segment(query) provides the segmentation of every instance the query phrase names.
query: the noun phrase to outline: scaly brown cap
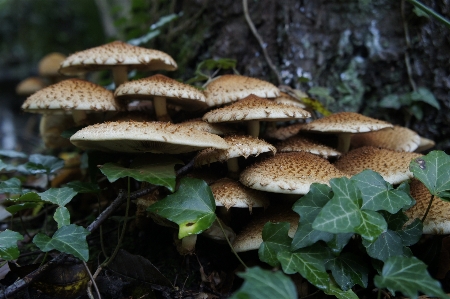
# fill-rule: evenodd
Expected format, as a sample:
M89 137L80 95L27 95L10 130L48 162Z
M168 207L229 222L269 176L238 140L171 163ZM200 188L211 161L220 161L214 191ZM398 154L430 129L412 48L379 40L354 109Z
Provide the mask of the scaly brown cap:
M266 208L269 204L269 200L267 194L263 192L249 188L236 181L229 178L223 178L210 185L211 190L214 196L216 202L216 206L223 206L227 209L232 207L241 208L249 208L250 212L252 211L252 207L262 207Z
M420 143L420 136L415 132L405 127L395 125L392 129L389 128L377 131L365 133L357 134L352 136L351 143L351 148L356 148L364 146L369 146L380 147L389 149L397 151L402 151L411 152L415 151L418 147Z
M222 136L223 135L229 134L236 133L236 130L223 124L215 123L208 123L204 121L200 118L196 118L198 119L194 119L183 121L185 122L178 123L178 125L191 128L197 130L214 134Z
M392 184L398 184L413 177L413 174L410 172L409 167L411 160L421 156L422 154L406 152L399 152L391 150L367 146L352 150L339 158L334 164L338 169L352 176L366 169L370 169L378 173L388 182Z
M434 199L428 214L423 224L423 234L450 234L450 203L437 197ZM416 204L406 211L405 210L406 215L410 218L407 224L411 222L416 218L422 219L426 211L432 196L429 191L422 182L414 178L410 182L410 192L412 197L416 200Z
M162 122L145 122L123 121L121 122L107 122L88 126L80 130L73 135L69 140L76 146L85 149L94 149L106 151L137 153L145 152L174 154L190 152L210 147L215 147L224 149L228 148L228 144L220 137L216 135L187 128L174 124Z
M76 75L91 71L110 69L116 66L125 66L129 69L152 70L173 70L177 69L177 65L171 56L161 51L134 46L120 41L115 41L110 43L82 51L73 54L66 58L61 65L60 72L66 75Z
M341 153L332 148L315 142L305 137L299 136L293 136L277 144L276 147L278 152L294 152L299 151L308 152L325 158L332 157L337 157L341 155Z
M278 139L279 140L284 140L293 136L297 135L302 129L302 127L306 124L302 123L298 123L282 127L275 129L266 131L266 138Z
M288 94L283 92L280 92L280 94L276 99L275 97L274 102L282 104L289 105L297 107L304 109L306 108L306 105L301 102L295 98Z
M254 78L238 75L224 75L216 78L207 85L204 91L206 98L206 103L210 106L216 106L237 101L253 94L262 98L274 98L278 96L280 92L278 88L269 82Z
M304 152L292 152L290 153L280 153L248 167L241 173L240 178L241 183L251 188L263 191L291 194L304 194L308 193L312 183L318 183L329 184L329 180L333 178L348 176L336 168L325 159L310 153Z

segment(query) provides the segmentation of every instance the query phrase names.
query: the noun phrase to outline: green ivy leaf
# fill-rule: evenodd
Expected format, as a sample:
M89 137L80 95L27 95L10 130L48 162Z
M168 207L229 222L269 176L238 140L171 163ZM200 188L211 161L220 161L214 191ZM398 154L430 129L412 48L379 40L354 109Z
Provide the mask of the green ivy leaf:
M368 255L373 258L378 259L382 261L386 261L389 257L401 255L403 254L403 244L402 240L399 235L395 231L388 230L381 234L375 241L371 242L365 239L362 240L362 243L366 248Z
M110 182L115 182L118 178L131 177L138 181L144 181L153 184L166 187L173 192L175 188L176 180L176 173L174 169L175 165L184 163L180 160L168 155L144 155L139 158L135 159L129 168L123 167L116 163L106 163L100 167L100 171L107 177Z
M428 89L423 87L418 87L417 92L413 92L412 100L415 101L420 101L428 104L439 110L440 109L440 105L439 103L432 92Z
M89 255L88 245L86 240L86 236L90 233L86 228L73 224L69 224L71 225L63 226L57 230L51 238L41 233L37 234L33 239L33 243L35 243L43 252L47 252L53 250L58 250L58 251L74 255L75 257L79 258L84 261L88 261Z
M362 219L358 201L360 197L360 192L352 182L347 178L343 177L330 180L330 184L334 193L333 198L324 206L315 219L313 223L313 228L317 230L333 233L345 233L354 232L356 227L358 227L361 223Z
M327 261L325 265L327 269L331 270L334 278L336 282L344 292L348 290L357 284L365 288L367 287L368 279L368 269L363 259L351 253L344 253L339 256Z
M237 275L245 280L241 288L234 293L229 299L266 299L278 298L283 299L294 299L298 298L296 289L294 283L289 278L280 271L275 272L267 270L264 270L258 267L252 267L254 268L249 268L243 273L237 273Z
M75 192L80 193L97 193L101 192L101 190L97 184L93 183L77 181L73 181L64 185L64 187L72 188Z
M401 230L403 226L408 220L408 216L402 211L398 211L397 213L393 214L389 213L386 211L380 211L380 214L382 214L388 225L388 229L395 231Z
M329 284L329 277L326 271L325 266L326 261L332 258L330 250L317 244L315 244L309 247L300 249L294 252L290 252L286 251L278 253L277 257L280 262L284 272L290 274L298 273L319 289L324 290L328 288Z
M21 194L22 192L22 188L20 180L16 178L10 178L10 179L3 181L0 182L0 194L6 193L15 194Z
M418 292L421 292L429 296L443 298L450 298L442 289L439 281L433 279L426 270L427 265L418 259L414 257L393 256L386 260L381 274L374 277L374 283L379 288L387 288L394 295L395 291L399 291L407 297L414 299L418 298Z
M9 206L5 208L8 212L14 215L16 213L20 211L28 209L32 209L40 205L39 203L27 202L23 203L22 203Z
M70 223L70 214L67 208L65 207L58 207L55 211L54 215L53 216L54 220L57 222L58 228L61 228L62 226L69 225Z
M178 236L180 239L186 236L194 234L198 234L210 227L216 218L215 211L215 201L213 195L209 186L202 180L190 178L181 178L179 189L173 194L169 195L165 198L150 206L147 210L157 214L178 224L179 226L179 232Z
M450 156L442 151L432 151L425 156L417 158L411 161L409 168L416 178L418 179L427 187L431 194L446 200L450 200Z
M23 240L23 236L20 234L16 232L7 229L1 232L0 233L0 258L9 261L9 260L13 260L18 258L20 254L19 249L18 251L17 241Z
M328 247L331 249L334 254L339 254L342 250L348 243L354 234L355 233L342 233L338 234L335 234L331 240L327 242Z
M328 242L332 240L334 236L334 234L327 232L316 230L313 228L312 223L303 223L300 221L292 242L291 246L291 250L294 251L300 248L303 248L311 245L321 240L325 242Z
M398 230L397 232L399 236L402 240L404 246L410 246L418 242L422 236L423 232L423 226L422 222L418 219L415 219L413 222L406 226L404 230Z
M374 211L366 210L361 210L361 216L362 220L360 225L355 228L355 232L361 235L365 239L372 241L376 239L380 234L387 230L387 224L385 220L382 215Z
M355 182L361 193L363 201L361 209L372 210L372 211L385 210L393 214L400 210L403 206L411 204L411 197L406 193L400 190L395 190L392 185L385 181L381 175L371 170L365 170L360 173L353 176L351 180Z
M382 108L387 108L396 109L396 110L400 109L402 104L399 99L399 96L395 94L390 94L382 98L378 105Z
M290 227L290 223L286 222L275 223L267 222L264 226L262 233L263 242L260 246L258 253L261 261L265 262L274 267L278 266L279 262L277 258L277 253L283 251L289 251L292 240L293 239L288 236L288 232Z
M330 284L328 289L323 291L325 294L337 297L339 299L359 299L359 297L354 293L352 289L346 290L348 291L343 291L340 287L339 288L331 278L330 280Z
M16 151L12 150L8 150L2 149L0 151L0 156L2 156L10 158L26 158L27 156L27 155L21 152Z
M29 171L34 174L43 173L53 173L60 169L64 167L64 160L58 158L53 156L37 154L29 155L29 162L25 164L25 168Z
M69 203L77 194L78 193L71 188L67 187L63 187L61 188L51 188L39 194L42 200L56 204L61 207L65 206L68 202Z

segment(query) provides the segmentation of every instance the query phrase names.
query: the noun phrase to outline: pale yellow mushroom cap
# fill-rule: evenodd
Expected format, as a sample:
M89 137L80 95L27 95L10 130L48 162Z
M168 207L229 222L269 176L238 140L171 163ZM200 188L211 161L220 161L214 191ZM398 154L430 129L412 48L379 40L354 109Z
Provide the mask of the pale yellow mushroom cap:
M264 98L274 98L278 96L280 92L277 87L269 82L255 78L238 75L223 75L212 80L206 87L204 91L206 98L206 103L210 106L216 106L237 101L246 97L252 94Z
M310 153L304 152L291 152L289 153L279 153L258 163L256 163L248 167L241 173L240 178L241 183L251 188L263 191L291 194L304 194L308 193L312 183L318 183L329 184L329 179L347 176L345 173L340 171L325 159Z
M80 130L73 135L69 140L76 146L85 149L94 149L106 151L137 153L145 152L174 154L190 152L210 147L215 147L224 149L228 148L228 144L220 137L216 135L187 128L182 127L178 125L164 122L144 122L123 121L119 122L107 122L88 126Z
M423 234L450 234L450 202L442 200L438 197L434 198L434 199L428 214L423 224ZM432 195L422 182L414 178L410 182L410 195L416 200L416 204L406 211L405 210L406 215L410 218L407 224L411 222L416 218L422 219L430 202Z
M16 93L19 95L28 96L46 87L47 85L44 81L44 80L38 77L30 77L21 81L16 87Z
M85 73L91 71L110 69L116 66L125 66L129 69L150 70L173 70L177 69L177 65L171 56L161 51L135 46L119 41L115 41L110 43L82 51L72 54L63 61L60 68L60 73L67 75L76 75Z
M39 61L38 70L39 75L44 77L46 76L50 77L55 76L60 76L59 69L62 62L66 59L66 55L56 52L52 52L54 53L50 53L45 56Z
M364 170L369 169L379 173L386 181L392 184L398 184L413 177L412 173L409 169L410 161L416 158L422 156L422 154L407 152L400 152L387 149L366 146L352 150L339 158L334 164L338 169L352 176Z

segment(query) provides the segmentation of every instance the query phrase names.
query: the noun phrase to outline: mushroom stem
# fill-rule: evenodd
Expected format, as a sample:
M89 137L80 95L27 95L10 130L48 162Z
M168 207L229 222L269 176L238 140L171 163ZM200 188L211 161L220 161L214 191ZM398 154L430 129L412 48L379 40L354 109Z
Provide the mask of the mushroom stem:
M259 136L260 126L260 122L257 120L250 120L252 121L247 121L247 131L250 136L255 137L255 138Z
M116 88L122 84L128 81L128 76L127 67L125 66L117 66L113 68L113 78L115 85Z
M186 251L190 252L194 251L197 238L197 234L192 234L194 235L185 236L187 237L182 238L182 245L183 249L188 250Z
M157 96L155 96L153 102L157 120L160 121L170 121L170 118L168 114L167 115L166 99L165 97Z
M234 179L238 179L239 177L239 170L238 159L236 156L235 158L231 158L227 160L228 174L229 177Z
M349 133L346 132L338 134L338 143L337 150L342 153L346 153L349 151L351 140L352 133Z
M87 116L86 111L82 110L73 110L72 113L73 119L77 127L78 126L79 126L87 124Z

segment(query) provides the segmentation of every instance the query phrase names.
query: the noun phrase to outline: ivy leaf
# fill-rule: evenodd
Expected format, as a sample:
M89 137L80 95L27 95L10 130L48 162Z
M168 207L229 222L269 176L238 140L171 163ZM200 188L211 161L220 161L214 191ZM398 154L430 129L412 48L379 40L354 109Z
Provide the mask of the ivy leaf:
M294 299L298 298L297 292L294 283L289 278L280 271L275 272L267 270L264 270L258 267L252 267L254 268L249 268L243 273L237 273L237 275L245 280L241 288L234 293L229 299L240 299L244 298L249 299L277 298L284 299Z
M361 213L362 222L359 226L355 228L355 232L361 235L365 239L372 241L376 239L380 234L387 230L387 224L385 220L382 215L374 211L366 210L362 210Z
M386 221L388 225L388 229L395 231L401 230L403 226L408 220L408 216L402 211L400 211L394 214L389 213L386 211L380 211L380 213L384 218Z
M258 253L260 260L267 263L272 266L275 267L279 265L279 262L277 258L277 253L283 251L289 251L292 240L293 239L288 236L288 232L290 227L290 223L286 222L275 223L267 222L264 226L262 233L263 242L260 246Z
M57 230L51 238L44 234L40 233L33 238L33 242L44 252L55 250L66 253L71 254L80 259L84 261L88 261L89 255L88 245L86 240L86 236L90 233L86 228L73 224L63 226Z
M433 93L428 89L423 87L418 87L417 92L413 92L412 100L415 101L420 101L428 104L439 110L440 109L440 105L438 101L436 99Z
M16 178L10 178L10 179L3 181L0 182L0 194L4 193L17 194L21 194L22 192L22 188L20 180Z
M166 187L173 192L175 188L176 180L176 173L174 169L175 165L184 163L180 160L168 155L145 155L136 159L135 159L129 168L124 167L116 163L106 163L100 167L100 171L107 177L110 182L115 182L118 178L131 177L138 181L144 181L153 184Z
M389 257L394 256L403 255L403 244L402 240L399 235L395 232L388 229L388 230L380 235L375 241L371 242L365 239L362 240L362 243L366 248L368 255L374 258L382 261L386 261Z
M344 177L330 180L330 184L334 193L333 197L321 210L313 222L313 228L317 230L333 233L343 233L354 232L354 229L361 224L362 219L358 201L360 197L360 192L352 182L347 178Z
M0 233L0 258L9 261L9 260L13 260L18 258L20 254L19 249L18 251L17 241L23 240L23 236L20 234L16 232L7 229L1 232Z
M101 190L97 184L93 183L77 181L73 181L64 185L64 187L72 188L75 192L80 193L99 193Z
M360 173L353 176L351 180L355 182L358 188L360 189L363 201L361 209L372 210L372 211L385 210L393 214L400 210L402 207L411 203L411 197L403 191L394 189L391 184L385 181L381 175L371 170L365 170Z
M26 158L27 156L27 155L21 152L16 151L12 150L8 150L2 149L0 151L0 156L2 156L10 158Z
M342 250L348 243L354 234L352 233L341 233L339 234L334 234L332 239L331 240L327 242L327 246L331 249L334 254L339 254Z
M312 223L326 203L331 200L333 194L330 187L324 184L313 183L310 188L310 191L296 202L293 206L293 210L300 215L299 225L292 241L291 250L294 251L300 248L309 246L320 240L327 242L333 238L333 234L313 229Z
M51 188L44 192L40 193L38 193L42 200L56 204L61 207L65 206L68 202L69 203L77 194L78 193L71 188L67 187L63 187L61 188Z
M24 202L26 203L22 203L9 206L5 208L9 213L14 215L16 213L20 211L28 209L32 209L41 204L37 203L31 202Z
M394 295L395 291L399 291L409 298L416 299L418 296L418 291L432 297L446 298L450 298L442 289L439 281L433 279L426 270L427 265L415 257L393 256L386 260L381 274L374 277L374 283L379 288L387 288Z
M395 94L390 94L380 99L382 100L378 103L379 107L385 108L389 108L396 109L396 110L400 109L402 104L399 99L399 96Z
M55 211L54 215L53 216L54 220L57 222L58 228L61 228L62 226L69 225L70 223L70 214L67 208L65 207L58 207Z
M347 289L349 290L344 291L334 283L332 279L330 279L329 289L325 290L324 291L325 294L334 296L338 298L339 299L359 299L359 297L354 293L352 289Z
M179 232L178 236L180 239L186 236L194 234L198 234L210 227L216 218L215 211L215 201L210 188L207 183L202 180L190 178L181 178L179 189L173 194L169 195L151 206L146 210L157 214L179 225Z
M53 173L60 169L64 167L64 160L58 158L53 156L37 154L29 155L29 162L25 164L25 168L33 174L44 173Z
M290 274L298 273L319 289L324 290L328 288L329 284L329 277L326 271L325 266L326 261L332 258L330 250L317 244L306 248L300 249L294 252L290 252L286 251L278 253L277 257L280 262L284 272Z
M357 284L365 288L367 287L368 279L368 271L367 267L364 262L361 258L350 253L346 253L327 261L325 265L327 269L331 270L334 278L336 282L344 292L348 290Z
M414 244L418 242L422 236L423 232L423 226L422 222L418 219L415 219L413 222L406 226L405 230L401 230L397 231L397 232L399 236L402 240L404 246L409 246Z
M427 188L431 194L446 200L450 200L450 156L441 151L432 151L425 156L417 158L411 161L409 168L416 178L420 180Z

